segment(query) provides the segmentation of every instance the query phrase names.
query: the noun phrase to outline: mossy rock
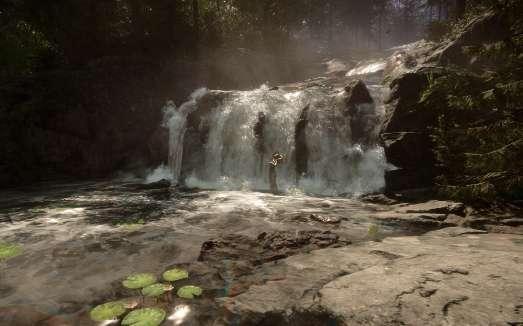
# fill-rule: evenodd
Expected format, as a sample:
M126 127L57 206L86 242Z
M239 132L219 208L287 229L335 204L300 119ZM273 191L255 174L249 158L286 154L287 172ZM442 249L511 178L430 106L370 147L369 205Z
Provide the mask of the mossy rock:
M123 286L129 289L140 289L156 283L157 281L156 277L152 274L146 273L141 273L137 274L133 274L129 276L122 282Z
M166 314L163 310L155 308L143 308L145 309L140 309L132 311L125 317L121 323L121 325L130 326L157 326L161 324L165 318Z
M203 291L200 287L189 285L191 286L184 286L180 288L177 292L177 294L180 298L189 299L194 299L195 296L200 296L203 292Z
M22 247L16 244L2 243L0 243L0 261L9 259L10 258L20 255L23 251Z
M157 297L165 293L166 292L170 291L174 288L169 284L165 284L157 283L148 286L142 289L141 293L145 296L150 297Z
M124 302L116 301L114 302L110 302L100 305L96 306L95 308L90 311L90 318L94 321L100 322L108 320L112 320L117 318L125 313L126 310Z
M163 279L169 282L174 282L179 280L186 279L189 277L189 273L186 271L182 269L176 269L176 268L167 271L163 273Z

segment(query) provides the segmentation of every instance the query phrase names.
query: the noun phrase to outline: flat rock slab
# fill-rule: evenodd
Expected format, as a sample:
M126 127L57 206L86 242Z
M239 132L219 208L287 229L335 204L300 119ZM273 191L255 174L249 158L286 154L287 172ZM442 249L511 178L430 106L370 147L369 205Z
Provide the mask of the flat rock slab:
M223 320L224 324L232 322L241 325L299 325L421 325L514 325L523 322L523 236L510 234L485 234L477 230L461 228L448 228L417 237L386 238L383 242L369 242L341 248L328 248L290 257L275 264L271 263L260 266L258 273L262 273L265 283L252 286L245 292L235 297L218 300L227 312Z
M456 202L433 200L427 202L416 204L398 205L395 210L396 212L401 213L422 213L445 214L451 214L464 215L465 209L465 205L461 203Z

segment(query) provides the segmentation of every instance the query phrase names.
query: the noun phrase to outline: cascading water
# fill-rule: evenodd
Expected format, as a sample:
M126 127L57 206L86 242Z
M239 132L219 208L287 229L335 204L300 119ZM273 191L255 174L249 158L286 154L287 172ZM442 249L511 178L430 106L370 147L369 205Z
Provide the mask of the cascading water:
M169 166L175 183L181 176L187 186L210 189L243 189L264 190L269 189L268 178L268 163L274 151L285 154L285 160L277 169L279 189L288 192L302 192L325 195L359 194L379 191L384 185L384 173L387 166L383 150L376 143L378 121L383 114L383 87L374 84L368 87L375 103L358 104L358 112L369 112L369 121L362 121L369 143L359 143L354 140L350 119L355 119L344 114L345 94L342 87L332 87L327 84L309 84L270 89L266 85L251 91L239 91L231 92L199 90L192 95L190 100L177 109L171 105L166 108L166 124L170 132ZM186 135L187 119L190 114L199 116L192 127L191 135ZM194 146L194 142L183 137L203 139L199 146ZM217 101L201 101L204 97L221 99ZM214 103L202 110L202 102Z
M178 182L179 180L182 165L183 153L183 143L186 130L186 122L188 114L196 109L198 100L207 93L207 89L201 88L192 93L189 100L183 104L178 108L175 106L173 102L168 102L164 110L164 127L169 128L169 151L168 164L172 177L173 181Z

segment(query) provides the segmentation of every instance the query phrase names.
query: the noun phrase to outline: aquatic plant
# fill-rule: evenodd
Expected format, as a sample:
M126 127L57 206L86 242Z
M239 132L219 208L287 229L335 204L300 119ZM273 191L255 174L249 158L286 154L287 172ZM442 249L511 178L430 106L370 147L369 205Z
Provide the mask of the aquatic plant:
M142 295L149 297L156 297L160 296L166 292L170 291L174 289L170 284L166 284L156 283L143 288L141 291Z
M123 286L129 289L140 289L156 283L157 279L156 278L153 274L145 273L141 273L137 274L133 274L128 276L122 283Z
M187 271L180 269L172 269L163 273L163 276L162 274L163 279L169 282L174 282L179 280L186 279L189 277L189 273Z
M178 288L177 294L180 298L191 299L195 298L193 297L195 296L199 296L202 294L203 290L199 287L190 285L191 286L184 286L179 289Z
M90 311L90 318L94 321L100 322L102 321L115 319L124 314L126 310L125 304L119 300L114 302L110 302L99 305Z
M368 238L369 238L375 241L379 238L378 237L380 231L379 226L375 224L371 224L368 229Z
M157 326L161 324L165 318L166 314L163 310L156 308L145 308L141 309L135 310L131 312L122 320L121 325L130 326Z
M20 255L23 251L22 247L16 244L4 243L0 243L0 261L6 260L13 257Z

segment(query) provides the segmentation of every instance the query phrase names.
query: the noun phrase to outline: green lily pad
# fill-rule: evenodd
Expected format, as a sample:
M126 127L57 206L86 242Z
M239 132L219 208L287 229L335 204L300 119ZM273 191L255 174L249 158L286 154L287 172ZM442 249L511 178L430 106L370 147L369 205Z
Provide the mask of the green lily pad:
M133 274L127 277L122 283L124 287L131 289L140 289L156 283L156 278L154 275L146 273L141 273L139 274Z
M0 261L8 259L17 256L21 254L23 250L22 247L16 244L2 243L0 243Z
M193 299L195 295L196 296L200 296L201 295L203 291L200 287L194 286L183 286L177 291L177 295L181 298L189 299Z
M157 283L146 287L142 289L141 293L145 296L152 297L157 297L168 291L170 291L174 288L169 284L165 284Z
M174 282L179 280L186 279L189 277L189 273L187 271L180 269L176 269L176 268L167 271L163 273L163 279L169 282Z
M117 302L110 302L100 305L96 306L95 308L90 311L90 318L94 321L100 322L102 321L111 320L115 319L124 314L126 310L124 302L115 301Z
M163 310L155 308L145 308L141 309L135 310L129 313L123 320L121 324L123 325L138 326L157 326L161 324L165 318L166 314Z

